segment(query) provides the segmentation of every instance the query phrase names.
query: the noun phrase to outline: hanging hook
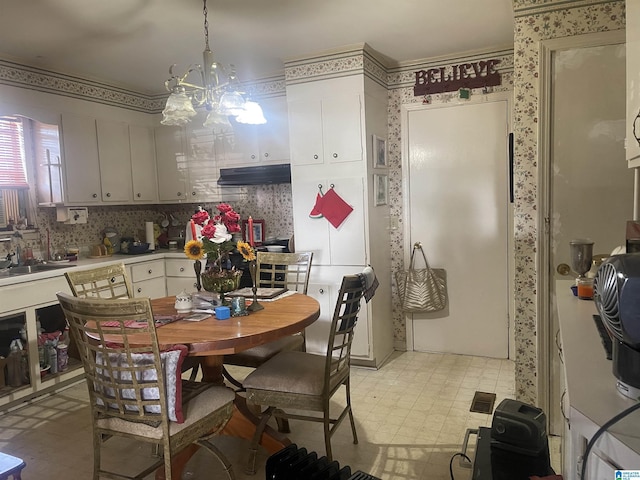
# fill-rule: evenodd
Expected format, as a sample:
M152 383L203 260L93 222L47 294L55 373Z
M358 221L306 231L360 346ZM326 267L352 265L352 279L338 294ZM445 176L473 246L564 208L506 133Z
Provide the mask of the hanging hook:
M330 188L332 189L336 186L334 184L330 184Z
M414 245L414 249L422 249L422 247L421 242L416 242Z
M323 186L321 185L323 184L318 184L318 188L321 196L325 195L324 194L322 191Z

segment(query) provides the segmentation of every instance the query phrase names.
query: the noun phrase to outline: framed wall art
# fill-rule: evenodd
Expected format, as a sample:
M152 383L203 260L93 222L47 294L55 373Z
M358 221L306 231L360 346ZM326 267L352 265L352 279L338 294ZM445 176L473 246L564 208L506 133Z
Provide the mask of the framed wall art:
M253 242L255 246L260 246L264 242L265 236L265 220L257 220L253 219ZM242 220L242 235L244 241L250 243L250 234L248 228L248 220Z
M388 167L387 152L387 142L384 138L373 135L373 168L379 168Z
M388 175L383 175L373 174L374 188L374 192L375 206L379 206L388 204Z

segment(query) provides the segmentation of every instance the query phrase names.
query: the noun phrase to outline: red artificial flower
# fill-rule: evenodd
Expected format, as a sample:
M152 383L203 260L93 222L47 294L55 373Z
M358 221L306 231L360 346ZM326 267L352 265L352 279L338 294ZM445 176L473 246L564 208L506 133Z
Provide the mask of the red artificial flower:
M201 232L202 236L207 237L205 238L211 239L215 236L216 228L214 224L210 222L209 221L203 228Z
M206 221L210 218L208 213L206 210L202 210L197 212L192 216L193 221L198 225L204 225Z
M228 212L232 212L233 210L233 208L228 204L224 203L220 203L217 207L217 208L222 214L226 214Z

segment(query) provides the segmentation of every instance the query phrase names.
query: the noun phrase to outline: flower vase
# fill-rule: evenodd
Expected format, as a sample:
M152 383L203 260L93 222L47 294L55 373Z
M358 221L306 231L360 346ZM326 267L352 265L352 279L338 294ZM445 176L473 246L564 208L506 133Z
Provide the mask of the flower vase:
M195 260L194 265L194 269L196 277L196 288L199 293L202 289L201 278L202 264L200 260Z
M202 286L206 291L218 293L220 298L220 304L225 305L225 294L238 289L242 272L240 271L222 270L224 271L206 271L201 274Z
M257 299L257 264L255 260L249 263L249 270L251 275L252 283L252 287L253 297L251 305L248 306L247 309L249 312L253 312L258 311L265 308L261 305L260 305Z

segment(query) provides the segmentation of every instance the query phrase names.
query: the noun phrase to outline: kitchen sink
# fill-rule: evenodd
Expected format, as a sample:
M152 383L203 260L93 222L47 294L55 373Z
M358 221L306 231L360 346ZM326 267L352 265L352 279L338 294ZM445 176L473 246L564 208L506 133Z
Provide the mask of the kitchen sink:
M22 275L40 272L47 271L62 269L70 267L72 265L62 265L46 263L39 264L24 266L15 266L7 269L2 272L11 276Z

